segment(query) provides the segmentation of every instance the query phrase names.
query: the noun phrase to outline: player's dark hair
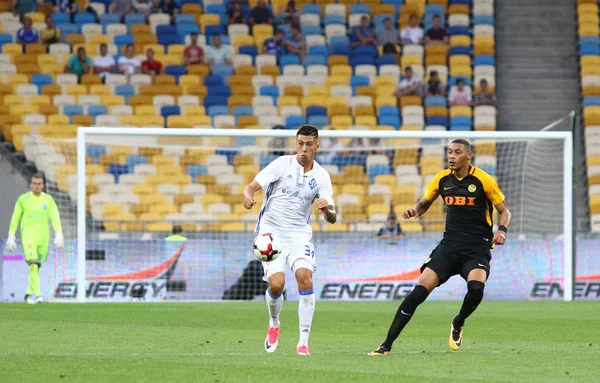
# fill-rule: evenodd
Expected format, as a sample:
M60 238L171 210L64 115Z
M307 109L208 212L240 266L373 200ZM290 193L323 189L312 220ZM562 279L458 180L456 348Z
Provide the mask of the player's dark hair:
M179 225L174 225L172 229L172 234L181 234L183 231L182 227Z
M45 180L45 174L41 172L35 172L37 173L33 173L30 177L30 182L34 179L40 179Z
M471 145L469 141L465 139L456 139L452 141L451 144L460 144L464 146L466 151L469 152L471 152Z
M315 137L313 138L318 139L319 135L318 134L318 130L315 126L306 124L301 126L300 127L297 132L296 137L300 136L298 135L308 136Z

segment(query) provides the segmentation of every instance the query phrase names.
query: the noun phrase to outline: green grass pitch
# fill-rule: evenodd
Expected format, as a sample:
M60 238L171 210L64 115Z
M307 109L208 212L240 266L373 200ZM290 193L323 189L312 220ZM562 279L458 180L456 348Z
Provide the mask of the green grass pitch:
M461 303L432 301L421 306L390 354L384 357L370 357L365 355L381 343L397 307L398 302L368 303L336 302L318 302L310 342L312 356L299 357L294 352L298 336L296 302L286 302L281 315L282 325L279 349L275 354L265 354L263 346L268 318L265 303L259 302L133 304L45 304L41 305L7 304L0 306L0 382L303 382L476 382L600 382L600 302L484 302L467 323L463 348L457 352L450 352L447 339L451 320Z

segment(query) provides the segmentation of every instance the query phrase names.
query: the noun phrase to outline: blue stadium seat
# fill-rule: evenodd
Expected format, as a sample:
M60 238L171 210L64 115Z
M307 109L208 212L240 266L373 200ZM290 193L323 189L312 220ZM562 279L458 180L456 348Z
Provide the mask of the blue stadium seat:
M227 105L228 97L226 96L208 96L206 97L205 97L203 102L204 106L208 109L212 106L220 105L225 106Z
M66 35L79 33L79 30L77 26L73 24L62 24L58 27L61 33L60 34L61 42L66 42L66 37L68 36Z
M277 86L261 86L259 91L259 95L262 96L268 96L273 97L274 101L275 100L279 97L279 87Z
M133 36L131 35L116 35L113 40L115 45L117 45L120 50L120 46L121 46L134 43Z
M310 106L306 108L306 115L309 119L311 116L315 116L319 115L323 116L327 116L327 111L326 107L320 106Z
M600 96L588 96L583 98L583 107L590 106L600 106Z
M475 15L473 18L473 25L495 25L494 20L494 16L486 15Z
M44 85L48 85L53 83L53 80L51 76L46 74L33 74L31 80L32 84L38 86L38 93L41 94L42 88Z
M146 23L145 18L143 14L134 13L130 13L126 15L124 20L126 25L129 26L136 24L144 24Z
M285 67L287 65L300 65L301 61L299 56L295 54L285 54L281 56L279 60L279 64L281 68Z
M188 14L177 14L175 17L175 25L179 25L188 24L196 25L196 20L194 15Z
M51 17L56 27L64 24L71 24L70 17L70 15L63 13L53 13L52 12Z
M470 7L472 6L472 0L451 0L450 3L450 5L466 5Z
M449 123L448 124L448 119L447 117L437 116L435 117L427 117L426 121L426 125L439 125L443 126L448 127Z
M581 45L580 46L580 56L593 55L600 55L600 46L597 44L583 44Z
M103 31L106 32L106 26L112 24L120 24L120 15L118 14L105 14L101 16L100 17L100 24L103 25ZM54 15L57 13L53 14Z
M162 106L160 112L161 116L166 117L173 115L180 115L181 113L179 106L175 105L164 105L166 106Z
M304 116L302 116L290 115L285 118L285 129L288 130L294 130L298 129L298 126L306 123L306 120Z
M308 53L309 55L322 56L326 57L329 55L329 51L327 47L325 46L319 45L315 45L308 48Z
M366 156L364 155L346 155L342 156L336 156L331 163L341 168L344 166L349 165L359 165L364 167L366 163Z
M258 49L255 45L246 45L244 46L240 46L239 49L239 55L243 54L251 56L254 62L255 57L259 54Z
M385 19L389 18L392 20L394 20L395 16L394 14L376 14L373 19L373 25L374 23L376 29L379 27L383 27L384 25Z
M321 128L330 124L330 122L329 118L325 115L314 115L309 117L308 118L308 123L320 128Z
M451 118L450 123L450 130L454 131L456 130L461 131L465 131L472 130L472 119L468 117L458 116L460 117L455 117Z
M327 59L327 57L323 55L306 55L304 61L304 65L307 67L311 65L326 65L328 64Z
M593 44L597 45L600 44L600 36L584 36L580 38L579 43L582 45L589 44Z
M240 154L239 150L225 149L220 149L222 150L216 149L215 154L219 155L223 155L227 157L227 161L230 166L233 162L233 158L238 155Z
M452 48L451 46L449 53L451 56L454 55L466 55L471 56L472 54L471 48L467 46L453 46Z
M357 54L355 49L354 53L349 61L349 64L353 67L355 67L359 65L375 65L376 61L374 56L372 55Z
M449 28L448 29L448 33L450 36L457 35L465 35L469 36L471 35L468 27L464 26L453 26Z
M205 28L205 34L207 37L215 35L221 35L225 34L225 29L220 25L207 25ZM212 41L206 40L210 43L212 43Z
M392 126L397 130L399 130L401 125L401 120L399 116L400 115L380 115L378 120L378 124L381 125L387 125Z
M167 65L165 69L165 73L171 75L175 76L178 80L179 76L183 75L188 72L187 71L184 65Z
M436 106L446 106L447 102L446 97L440 96L429 96L425 98L425 107Z
M186 169L186 173L191 176L194 181L195 181L196 176L208 174L208 170L206 166L202 165L188 165Z
M370 85L370 82L369 77L360 75L358 76L352 76L350 80L350 86L355 87L362 86L366 86Z
M354 48L352 52L354 57L355 56L362 55L367 55L372 57L376 57L378 54L378 50L376 46L374 45L361 45L363 46L358 46Z
M128 174L130 173L129 168L130 167L126 165L122 165L114 164L109 166L108 173L114 175L115 179L118 183L119 176L123 174Z
M379 67L383 65L396 65L397 63L397 59L395 55L384 55L377 57L375 61L375 64Z
M352 4L350 8L350 14L365 14L369 15L371 13L370 6L367 4Z
M82 25L96 22L96 16L90 13L75 13L74 22L75 25Z
M96 116L101 115L107 115L108 113L108 108L104 105L89 105L87 109L87 114L95 118Z
M379 175L389 174L393 174L389 166L388 165L384 165L378 164L380 165L374 165L368 168L368 174L372 183L375 183L375 177Z
M104 12L107 13L109 12L110 4L113 2L110 0L93 0L90 2L95 3L104 4Z
M481 55L479 56L475 56L473 64L476 66L481 65L488 65L495 66L495 58L492 56L485 55Z
M399 108L394 106L380 106L378 110L378 115L381 116L399 116Z
M146 164L147 160L146 156L142 155L134 154L132 154L127 156L125 162L129 169L129 173L133 173L135 169L135 166L141 164Z
M224 85L224 80L222 76L216 75L209 75L204 77L204 85L208 87L211 86L219 86Z
M184 43L185 41L185 36L186 36L192 33L200 34L201 31L199 26L195 24L180 24L176 27L177 31L177 35L184 39Z
M237 117L242 116L252 116L253 114L253 107L248 105L238 105L233 107L233 116L237 118Z
M306 25L302 26L302 33L304 36L315 35L320 35L324 34L320 26L316 25Z
M175 44L179 44L182 43L182 38L178 35L162 35L158 36L158 43L162 45L167 46Z
M127 99L129 98L128 97L136 95L136 91L134 86L126 84L121 84L123 85L119 85L115 86L115 95L118 95L123 96Z
M217 65L212 67L211 72L211 74L216 75L222 76L223 78L227 78L233 74L234 72L233 67L229 65L223 64L221 65Z
M263 155L265 156L261 156L259 161L259 165L261 169L265 167L278 158L278 156L270 155Z
M219 96L219 97L223 96L228 97L232 95L231 87L227 85L222 85L220 86L208 86L208 95L211 96Z
M84 113L83 107L79 105L64 105L63 108L63 114L68 116L71 117L77 115L83 115Z
M324 25L331 25L338 24L343 25L345 24L345 20L344 16L340 15L336 15L328 14L324 16Z
M92 144L90 145L86 145L86 155L93 157L98 157L107 153L107 150L105 145L96 145Z
M302 14L315 14L321 16L321 6L318 4L303 4L302 7Z
M207 108L207 115L211 117L214 117L220 115L229 115L229 108L225 105L227 104L216 104Z

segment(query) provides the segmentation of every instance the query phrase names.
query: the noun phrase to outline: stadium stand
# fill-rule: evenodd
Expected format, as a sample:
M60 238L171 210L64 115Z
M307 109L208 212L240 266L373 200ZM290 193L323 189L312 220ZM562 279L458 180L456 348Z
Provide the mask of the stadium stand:
M307 49L302 56L285 51L278 55L263 53L263 44L274 36L271 24L229 23L227 0L184 0L176 2L179 10L172 23L169 15L154 12L146 19L142 13L111 14L109 1L95 1L73 17L59 13L48 14L51 20L46 26L44 12L29 12L25 15L42 37L49 34L42 30L57 27L56 42L20 44L17 38L24 24L2 3L0 43L0 99L0 121L5 144L36 165L63 192L76 199L73 147L41 149L32 144L33 137L74 138L78 126L139 126L165 128L228 127L267 128L279 125L291 129L308 122L325 129L449 130L453 131L496 130L496 111L494 105L495 71L494 0L374 0L329 2L297 0L298 22ZM211 226L188 223L183 229L243 230L244 226L223 223L255 221L256 215L241 210L235 194L271 157L257 161L241 152L166 153L144 147L98 146L88 147L88 175L92 176L87 211L109 231L139 231L141 221L155 222L146 226L147 231L169 231L172 223L207 219ZM362 157L355 166L334 159L328 164L344 223L382 221L392 204L398 212L408 200L415 200L424 185L441 167L443 153L403 152L390 157L376 154ZM593 1L580 1L582 76L592 199L596 231L600 229L600 180L600 153L591 148L600 136L598 5ZM416 15L424 32L431 28L437 15L449 36L448 43L406 43L394 47L400 54L383 54L383 45L355 45L363 15L378 36L383 35L387 18L400 30L410 26L411 16ZM438 73L444 92L394 96L408 66L426 85L433 70ZM403 224L404 231L440 231L444 215L441 203L429 211L427 221ZM194 34L206 56L226 59L216 65L187 63L184 53ZM114 71L83 70L75 55L91 61L98 57L103 43ZM300 40L280 16L288 1L273 0L268 6L275 16L275 25L285 33L285 39ZM495 175L495 145L480 146L475 164ZM165 71L137 70L150 48ZM255 0L241 6L243 21L247 21ZM355 183L346 185L343 178L351 173ZM335 230L347 230L356 226L336 225ZM214 36L219 36L223 46L215 47ZM213 139L212 145L225 142Z
M586 152L587 156L591 231L600 233L600 37L600 21L598 1L594 0L578 0L579 41L580 65L582 94L583 122L585 129Z

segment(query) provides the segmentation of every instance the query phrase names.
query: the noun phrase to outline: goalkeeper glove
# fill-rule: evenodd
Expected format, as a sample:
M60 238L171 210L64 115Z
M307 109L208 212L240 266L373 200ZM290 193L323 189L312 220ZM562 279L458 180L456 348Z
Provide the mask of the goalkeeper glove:
M7 251L12 252L15 250L16 250L17 245L16 244L16 239L14 234L9 234L6 244L6 249Z
M55 235L54 245L58 248L62 249L63 247L64 249L64 238L62 232L56 232Z

